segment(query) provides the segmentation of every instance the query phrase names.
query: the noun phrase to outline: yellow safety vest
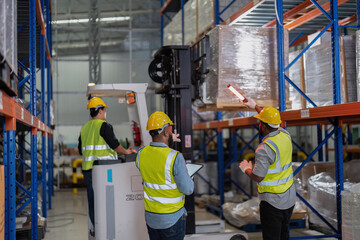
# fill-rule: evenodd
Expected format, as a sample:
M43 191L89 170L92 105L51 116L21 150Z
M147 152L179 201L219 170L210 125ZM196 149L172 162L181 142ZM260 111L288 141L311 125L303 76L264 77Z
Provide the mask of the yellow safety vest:
M270 165L267 173L264 179L258 185L258 189L259 193L269 192L270 193L282 193L288 190L292 186L293 182L292 157L292 145L291 138L286 132L280 131L277 135L268 138L264 140L263 144L267 144L275 153L275 159L274 163Z
M143 179L144 193L144 203L146 211L154 213L164 214L176 212L184 206L185 200L184 194L179 191L174 180L173 171L173 166L178 152L168 147L159 147L147 146L138 152L136 164L140 171Z
M82 160L82 170L88 170L92 169L94 160L117 160L117 152L111 149L104 139L100 134L100 130L103 123L107 121L104 120L95 119L91 120L82 127L80 136L81 136L83 162Z

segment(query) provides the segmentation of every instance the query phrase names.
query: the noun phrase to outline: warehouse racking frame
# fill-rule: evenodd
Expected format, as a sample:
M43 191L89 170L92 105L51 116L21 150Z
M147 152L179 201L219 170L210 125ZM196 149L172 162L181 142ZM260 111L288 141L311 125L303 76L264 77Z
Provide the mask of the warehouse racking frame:
M28 41L29 47L29 56L24 59L17 61L21 70L18 74L19 81L18 85L19 93L19 97L23 97L23 89L25 86L30 88L30 105L25 108L20 104L16 102L14 97L10 97L0 90L0 115L4 117L3 132L3 157L5 169L5 239L16 239L16 230L15 225L16 215L22 211L29 204L31 204L31 233L32 239L38 239L38 215L37 217L38 186L42 183L42 211L45 218L47 217L47 201L51 209L51 195L53 195L53 132L51 128L50 115L50 104L53 98L52 93L51 56L52 45L51 28L51 5L50 0L29 0L26 9L20 14L28 13L29 20L27 26L20 26L17 32L29 30L29 37ZM22 179L16 179L16 159L20 164L22 173L26 167L31 170L31 183L30 187L23 186ZM30 152L25 149L25 141L19 137L19 141L16 141L16 131L31 132ZM40 54L41 88L41 92L36 89L37 54ZM37 157L37 136L39 131L42 135L42 156L41 162ZM40 50L36 50L37 42L37 29L36 19L41 30L40 33ZM16 186L23 192L22 199L16 202ZM30 153L31 165L26 164L24 158L24 151ZM39 113L36 108L37 103L41 98L41 110ZM42 169L40 176L37 172L37 165L39 161ZM21 72L25 72L28 74L25 78ZM17 146L19 150L19 156L17 156L16 151ZM41 120L37 117L41 113ZM29 60L28 67L25 64ZM48 182L46 177L48 171ZM47 75L44 73L47 69ZM47 139L48 145L45 144ZM29 82L29 86L25 85Z
M221 24L236 24L248 26L258 26L258 23L251 23L252 14L262 14L265 22L260 26L271 27L276 26L277 30L278 58L278 69L282 69L278 72L279 84L279 109L285 126L318 125L318 145L311 154L307 154L293 141L294 145L304 152L307 158L303 163L293 174L297 174L305 164L311 160L314 155L326 145L331 136L335 135L335 164L337 211L337 230L329 223L304 199L298 194L299 198L335 232L334 234L308 237L294 237L290 239L321 238L334 237L342 239L341 227L342 223L341 208L341 192L344 188L342 128L343 123L351 124L360 122L360 115L357 114L360 109L360 102L341 104L340 89L339 38L339 27L360 29L360 18L356 18L360 13L360 0L356 0L356 14L348 17L347 12L339 12L338 6L347 4L351 6L352 1L346 0L332 0L321 6L314 0L300 1L296 7L288 4L283 9L283 0L275 0L275 4L269 6L269 0L250 1L250 2L227 20ZM330 27L331 33L333 84L333 106L319 107L288 78L285 73L309 48ZM195 123L192 130L217 130L218 173L220 205L224 204L224 181L225 171L232 162L236 162L238 158L258 136L256 135L249 142L245 142L237 133L237 129L256 127L258 121L253 118L245 118L221 120L221 113L218 112L217 117L218 121ZM305 42L308 38L303 34L320 30L320 34L287 66L284 66L284 46L283 35L284 29L288 29L294 35L290 47ZM285 79L314 107L309 109L286 111L285 100ZM230 137L232 143L229 163L224 167L224 153L222 131L225 127L232 130ZM202 149L197 155L203 153L206 161L206 146L215 136L208 138L204 132ZM272 17L273 21L269 21L261 11L276 7ZM334 129L329 133L325 132L325 136L323 140L321 126L333 125ZM247 144L237 153L237 137ZM314 3L316 8L300 16L299 13ZM327 19L331 22L319 30L319 23L323 24L323 19ZM215 0L215 14L218 18L218 1ZM161 17L161 36L163 40L163 17ZM284 20L295 17L295 20L284 24ZM357 26L345 26L355 21L357 21ZM320 153L318 160L322 161L323 157ZM344 18L339 20L339 13ZM241 187L237 186L241 190L246 193ZM230 182L234 183L229 176Z
M160 12L161 22L161 46L163 46L164 28L164 16L171 20L171 18L165 13L170 12L177 12L180 10L182 10L181 24L182 28L182 43L184 46L184 13L183 9L185 4L187 0L180 0L180 5L178 0L166 0L164 3L164 0L160 0L160 4L161 8ZM214 24L217 25L225 21L221 18L221 15L237 0L232 0L228 5L224 7L224 9L220 11L220 7L219 0L214 0Z

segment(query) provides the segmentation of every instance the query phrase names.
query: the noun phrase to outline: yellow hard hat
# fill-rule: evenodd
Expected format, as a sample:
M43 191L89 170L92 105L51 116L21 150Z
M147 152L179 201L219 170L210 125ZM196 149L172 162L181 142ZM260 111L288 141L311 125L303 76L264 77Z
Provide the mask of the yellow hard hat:
M279 111L273 107L269 106L265 106L260 113L256 115L253 116L265 123L272 124L276 125L281 123L281 119Z
M170 119L164 112L157 111L150 115L150 116L148 120L146 130L149 131L153 130L160 129L166 124L174 125L174 124Z
M99 107L102 107L107 108L107 106L101 98L97 97L93 97L88 101L87 108L88 109Z

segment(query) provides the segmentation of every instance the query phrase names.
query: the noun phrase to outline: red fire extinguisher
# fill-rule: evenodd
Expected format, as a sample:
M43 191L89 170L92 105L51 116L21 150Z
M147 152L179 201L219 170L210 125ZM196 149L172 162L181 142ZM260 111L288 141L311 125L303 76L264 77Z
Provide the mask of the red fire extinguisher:
M140 146L141 144L141 137L140 128L139 128L137 123L135 121L131 121L133 122L132 127L133 133L134 145L136 146Z

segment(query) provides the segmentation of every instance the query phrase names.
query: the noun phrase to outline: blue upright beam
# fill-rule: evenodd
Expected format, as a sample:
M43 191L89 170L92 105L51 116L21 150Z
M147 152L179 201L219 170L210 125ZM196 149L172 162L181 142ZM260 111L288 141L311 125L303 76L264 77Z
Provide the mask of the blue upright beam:
M340 76L340 67L339 44L339 40L338 17L338 0L330 0L330 14L334 23L331 29L332 60L333 90L333 104L341 104L341 99ZM342 222L341 199L341 192L344 188L343 184L344 180L343 167L343 150L342 127L337 118L334 128L335 132L335 138L334 142L335 148L335 156L336 186L337 208L337 223L338 233L342 235Z
M220 200L220 208L224 203L224 155L223 140L223 136L222 129L218 129L217 137L217 141L218 161L218 185ZM217 112L217 120L221 120L222 118L222 114L221 112ZM223 215L221 211L221 218L223 218Z
M30 113L35 116L36 114L36 0L29 0L29 33L30 65ZM37 138L36 131L33 131L31 138L31 201L31 224L32 222L31 231L31 235L33 240L38 240L38 228L37 205L37 150Z
M215 21L215 25L218 25L220 22L220 17L219 19L220 15L219 17L220 9L219 0L214 0L214 9Z
M322 140L322 126L319 124L317 124L317 135L318 145L321 144ZM323 148L321 147L318 152L318 160L319 162L323 162Z
M286 109L285 94L285 89L284 58L284 39L283 18L283 1L281 0L275 0L276 2L276 16L277 44L278 64L278 68L279 100L279 110L281 111L285 111Z
M3 158L4 164L5 186L5 239L16 240L16 200L15 195L16 197L16 178L15 155L15 131L13 130L8 131L5 122L3 125Z
M45 75L46 63L45 40L45 35L41 33L40 40L40 57L41 79L41 120L44 124L46 122L45 118L46 112L46 100L45 96L46 92L45 87L46 82ZM46 218L47 216L47 192L46 175L47 171L46 142L46 135L44 132L42 135L42 207L43 217ZM45 17L45 7L44 0L41 0L41 1L42 12Z

